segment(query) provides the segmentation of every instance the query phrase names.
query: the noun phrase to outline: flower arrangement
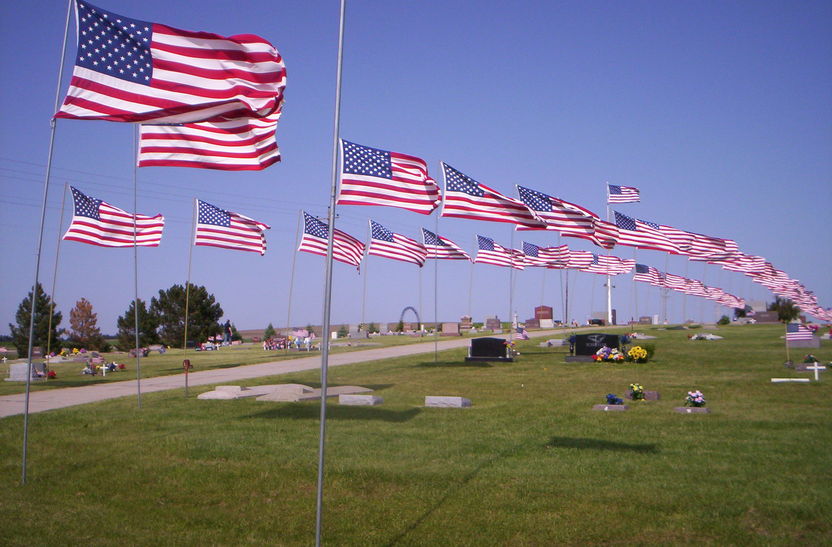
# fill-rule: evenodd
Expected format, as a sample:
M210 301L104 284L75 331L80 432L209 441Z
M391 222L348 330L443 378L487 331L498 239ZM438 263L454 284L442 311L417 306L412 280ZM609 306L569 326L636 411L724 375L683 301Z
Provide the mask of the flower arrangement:
M512 357L519 355L519 353L516 348L516 343L512 340L506 340L504 343L505 347L506 345L508 355Z
M47 374L47 378L52 379L56 378L57 376L56 372L53 370L49 370Z
M615 395L615 394L610 393L606 395L606 404L611 405L621 405L623 404L623 400Z
M629 384L629 388L632 394L632 400L645 400L645 394L643 386L637 383Z
M620 352L617 348L610 348L606 346L602 346L593 356L593 360L597 362L618 362L626 360L624 354Z
M648 358L648 353L646 349L640 346L633 346L627 353L628 360L630 360L639 363L643 363L647 362Z
M817 362L817 358L813 355L809 354L804 357L804 359L803 363L812 363Z
M701 391L697 390L695 391L689 391L686 398L685 406L699 407L703 407L706 405L706 401Z

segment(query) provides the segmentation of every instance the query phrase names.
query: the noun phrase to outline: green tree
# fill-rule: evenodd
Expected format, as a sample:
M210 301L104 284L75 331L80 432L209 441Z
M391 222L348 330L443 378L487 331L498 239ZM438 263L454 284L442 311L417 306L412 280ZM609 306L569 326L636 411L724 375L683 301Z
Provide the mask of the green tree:
M184 336L185 318L185 301L186 293L185 286L177 284L166 290L160 290L157 297L152 298L151 302L150 311L159 317L159 334L163 343L173 346L181 345ZM213 295L209 293L205 287L190 284L188 311L188 339L200 342L206 341L209 336L213 336L222 332L219 321L223 314L223 310Z
M81 347L93 350L102 350L105 345L105 341L97 325L97 315L93 310L92 304L86 298L82 298L76 302L75 306L70 312L70 329L69 336L71 341Z
M138 299L139 347L145 347L151 344L158 344L160 340L158 333L159 321L158 317L149 310L146 304L142 299ZM135 347L135 305L136 301L132 301L124 314L117 319L118 335L118 340L119 348L125 351Z
M268 339L272 337L276 336L276 332L274 328L272 323L269 323L264 332L264 339Z
M788 322L792 321L798 317L800 312L800 308L795 303L789 299L776 296L775 301L768 306L768 311L777 311L779 321L784 322Z
M40 282L35 286L35 309L33 339L33 347L39 346L46 352L47 345L56 351L59 346L58 337L65 331L57 328L62 319L62 314L57 311L52 311L52 319L50 328L50 311L57 307L53 302L50 296L45 293ZM9 326L13 342L20 357L25 357L28 353L30 321L32 317L31 312L33 296L31 290L20 304L15 316L16 325L10 323Z

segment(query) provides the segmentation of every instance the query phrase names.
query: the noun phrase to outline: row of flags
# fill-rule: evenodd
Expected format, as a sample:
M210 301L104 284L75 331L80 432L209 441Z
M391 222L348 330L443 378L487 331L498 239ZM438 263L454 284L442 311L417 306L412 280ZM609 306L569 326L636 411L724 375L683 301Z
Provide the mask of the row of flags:
M138 246L155 247L160 244L164 227L164 215L147 216L129 213L102 200L91 197L70 186L74 204L73 216L69 228L61 239L107 247L129 247ZM263 255L266 250L265 232L271 226L235 212L225 210L201 200L196 200L197 212L194 230L194 245L257 252Z
M118 15L80 0L74 0L78 49L68 92L55 118L141 123L138 166L174 166L232 170L261 170L281 160L275 136L284 101L286 71L282 56L267 39L249 34L226 37L211 33L188 31ZM428 215L441 205L441 216L511 223L519 230L555 230L565 236L583 239L608 250L620 245L662 251L716 264L726 269L741 272L781 296L794 300L805 312L832 321L832 311L820 307L813 293L762 258L743 254L735 242L630 217L616 211L614 223L603 219L588 209L562 199L518 185L518 198L506 196L443 162L444 193L429 175L426 161L412 155L378 149L342 140L339 205L386 205ZM106 246L132 246L135 231L137 245L158 245L164 218L114 212L102 201L95 206L98 219L79 221L66 238ZM242 237L239 248L265 253L264 224L240 216L238 223L221 227L236 235L201 236L198 243L237 248L238 225L261 235ZM607 185L607 204L640 202L640 190L629 186ZM424 263L420 253L410 249L407 260ZM405 237L390 232L393 243Z
M727 293L719 288L707 286L700 281L669 273L661 272L653 267L641 264L636 264L633 280L647 283L656 287L673 290L686 294L710 299L724 306L732 308L745 308L745 300Z

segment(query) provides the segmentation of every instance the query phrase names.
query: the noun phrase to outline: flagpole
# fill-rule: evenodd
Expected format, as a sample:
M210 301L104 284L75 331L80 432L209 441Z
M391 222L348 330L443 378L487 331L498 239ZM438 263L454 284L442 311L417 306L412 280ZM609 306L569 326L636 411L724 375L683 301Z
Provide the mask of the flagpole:
M332 159L332 174L329 209L328 214L328 235L325 278L322 343L321 376L321 402L316 507L316 547L321 546L323 506L323 488L325 453L326 415L327 380L329 348L330 342L330 320L332 289L332 278L334 227L337 185L337 172L338 152L340 133L340 109L346 0L340 0L340 13L336 79Z
M137 383L137 405L140 410L142 408L141 391L140 353L139 342L138 296L138 254L137 233L138 229L137 222L138 211L137 194L137 161L133 166L133 178L134 202L133 221L134 227L133 231L134 255L134 303L134 318L135 336ZM136 123L134 134L134 147L138 158L139 140L139 133L140 125Z
M189 251L188 270L186 286L184 317L183 352L187 350L187 339L189 319L189 290L191 282L192 255L194 246L196 231L197 213L198 207L196 198L194 198L192 220L192 236L189 242Z
M513 292L514 270L514 226L511 227L510 244L510 258L509 281L509 337L508 339L510 343L513 339L514 330L513 313Z
M470 264L470 271L468 291L468 316L471 317L472 323L473 325L472 306L472 292L474 277L474 268L475 260L472 260Z
M39 272L42 249L46 210L56 129L56 121L53 116L50 120L50 132L46 170L44 182L39 233L37 247L35 269L30 316L29 333L27 357L27 375L24 406L24 418L22 460L22 473L21 484L25 485L27 476L28 426L32 365L32 357L34 333L34 320L36 312L36 304L37 288L39 284ZM73 0L68 0L65 28L61 52L55 98L55 113L60 107L60 90L63 72L63 67ZM51 333L47 333L48 338Z
M438 264L439 260L438 255L434 257L434 363L438 364L438 344L439 334L438 311ZM435 233L438 240L439 236L439 214L437 211L435 221Z
M361 314L361 322L365 323L366 298L367 292L368 263L365 258L368 256L369 248L372 242L371 224L368 221L367 234L367 245L365 246L364 253L362 260L365 264L363 275L362 301Z
M65 210L66 194L68 184L66 182L64 186L64 191L61 202L61 210L58 228L58 234L56 247L55 262L53 273L53 280L50 294L51 298L48 320L48 327L47 332L52 332L52 323L55 301L55 296L59 259L62 240L61 232ZM45 354L47 361L51 352L51 336L47 336L47 346Z
M292 246L293 253L288 295L287 305L286 336L286 342L284 350L284 355L288 354L289 342L289 336L291 332L291 314L292 298L294 281L297 252L297 248L299 244L302 212L299 210L295 241L293 248Z
M663 320L663 324L668 324L667 307L667 301L669 297L669 290L666 286L666 276L668 268L669 258L669 254L665 254L665 266L664 270L665 276L663 285L661 288L662 308Z
M606 283L607 293L607 325L612 325L613 320L612 317L612 276L608 274ZM610 216L609 197L608 194L606 199L607 203L606 206L607 214L607 222L610 222ZM606 188L608 193L608 183L604 183Z

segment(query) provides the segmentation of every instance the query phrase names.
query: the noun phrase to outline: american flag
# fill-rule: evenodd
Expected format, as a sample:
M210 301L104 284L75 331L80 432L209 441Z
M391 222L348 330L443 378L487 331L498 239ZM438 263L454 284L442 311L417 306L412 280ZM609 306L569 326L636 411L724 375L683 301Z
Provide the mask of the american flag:
M527 242L523 242L523 252L525 256L525 264L533 266L559 267L564 268L568 259L568 251L565 245L554 247L543 247Z
M580 206L529 188L518 186L518 193L521 200L544 225L548 229L556 230L566 236L575 237L588 240L604 248L611 248L615 245L616 239L617 227L611 223L603 221L593 212ZM521 227L517 229L541 229L533 227Z
M427 252L427 259L446 259L471 260L470 256L460 247L452 241L436 234L426 229L422 228L423 244Z
M423 159L409 155L363 146L341 139L341 154L342 160L339 195L337 203L343 205L371 205L397 207L423 214L430 214L440 203L440 189L434 180L428 176L428 167Z
M441 216L501 222L506 222L538 229L545 229L545 225L534 217L527 207L519 200L505 196L480 183L443 162L442 164L445 181L445 191Z
M810 329L801 323L787 323L786 341L813 340L813 334Z
M633 268L635 261L630 259L623 259L613 256L592 254L592 263L587 267L581 270L586 272L613 276L630 272Z
M760 256L756 256L740 253L733 258L718 260L710 260L709 263L720 265L723 269L747 274L760 273L765 269L765 259Z
M664 286L670 289L678 291L683 292L687 289L688 283L688 279L684 277L669 273L664 273Z
M473 263L479 263L488 264L505 267L511 267L515 269L524 269L524 263L521 252L519 257L513 250L504 247L494 242L494 240L485 236L477 235L478 251Z
M159 246L164 226L164 218L161 214L151 217L128 213L101 200L89 197L73 187L70 187L74 202L74 214L70 225L62 239L108 247Z
M583 251L569 250L569 253L567 263L567 267L571 269L583 269L592 266L594 254L587 251Z
M328 225L304 211L304 232L298 250L323 256L327 255L328 237ZM359 267L364 254L365 246L361 241L336 228L333 233L333 259L348 264Z
M659 231L669 239L679 250L679 254L687 255L690 259L706 261L711 260L721 260L730 259L738 254L738 247L735 241L703 235L664 225L658 225Z
M286 76L283 60L272 44L260 37L248 34L226 38L212 33L184 31L161 24L124 17L77 0L75 4L78 35L78 52L67 96L56 117L131 122L183 123L266 116L279 108L283 100Z
M638 189L634 187L613 185L608 184L608 203L623 203L640 202L640 194Z
M635 273L632 280L648 283L652 285L660 285L660 275L657 269L643 264L635 264Z
M664 234L660 230L658 225L653 223L633 218L614 210L615 223L619 230L619 236L618 243L622 245L635 247L645 249L663 251L675 254L679 253L678 247Z
M257 252L264 256L266 249L265 230L270 229L270 226L234 212L224 210L201 200L197 200L198 208L194 244L198 246L210 246L228 249Z
M422 267L427 257L427 252L425 248L421 243L400 234L394 233L375 221L370 220L371 234L371 239L368 251L368 254L413 263Z
M235 171L250 170L261 170L281 160L275 136L280 111L263 118L240 118L228 121L165 125L142 124L140 131L139 167L160 166L187 167Z

